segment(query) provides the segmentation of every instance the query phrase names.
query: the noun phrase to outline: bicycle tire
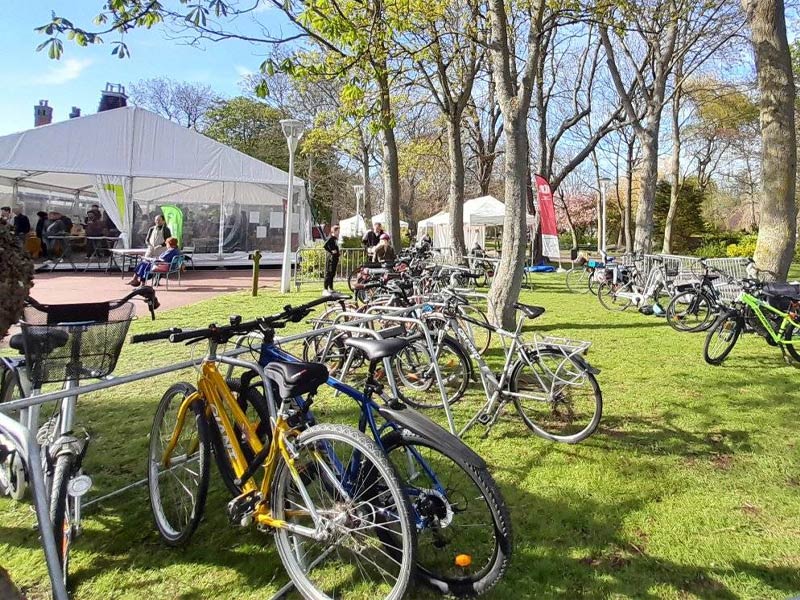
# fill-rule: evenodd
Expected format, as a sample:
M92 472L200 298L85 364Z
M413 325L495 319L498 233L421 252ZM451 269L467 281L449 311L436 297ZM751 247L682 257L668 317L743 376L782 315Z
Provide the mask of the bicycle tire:
M792 344L786 344L783 346L786 350L786 351L795 362L800 363L800 349ZM784 334L784 340L790 341L793 337L794 331L796 331L795 327L789 324ZM800 345L800 338L795 342Z
M424 338L411 343L393 358L392 365L398 381L407 391L400 395L403 401L416 408L433 408L442 407L441 396L435 377L430 356ZM448 403L453 404L463 397L471 377L472 365L468 356L460 344L448 335L441 340L441 345L437 352L437 361L448 398ZM436 397L435 401L428 399Z
M578 294L584 294L590 292L588 279L591 280L591 276L585 268L581 267L580 269L574 268L568 270L565 276L566 287L570 292Z
M546 402L548 406L541 415L531 416L533 409L524 407L519 396L513 395L514 406L523 421L536 435L551 441L574 444L586 439L597 429L602 416L603 405L601 389L595 377L582 358L565 355L561 350L553 348L544 348L537 351L532 363L540 366L541 372L531 373L531 384L537 391L546 395ZM566 421L563 412L558 412L557 406L569 404L567 417L573 418L573 391L579 387L591 392L592 399L586 402L587 408L592 405L592 413L585 427L571 433L552 433L545 425L545 418L550 417L553 428ZM532 367L523 360L519 360L512 368L512 372L509 382L509 390L515 395L523 392L522 387L526 382L521 379L525 370ZM555 371L544 363L545 358L553 359L557 364ZM552 390L559 385L556 393ZM564 369L568 362L570 367ZM555 395L558 402L553 401Z
M729 311L720 316L709 330L704 343L703 355L706 362L711 365L718 366L722 364L732 350L741 334L744 327L743 321L741 317L737 312ZM717 353L710 350L710 347L715 336L721 338L723 344L721 352ZM729 322L733 325L728 326Z
M349 274L347 280L348 289L352 292L356 291L355 290L353 284L357 280L362 268L361 264L352 270Z
M65 452L57 456L51 480L49 515L52 524L57 554L62 571L64 585L68 587L69 575L69 554L73 534L71 509L69 503L68 485L73 473L76 457L72 452Z
M181 517L186 517L186 522L177 523L178 518L171 518L166 514L161 481L170 479L158 477L163 473L169 472L177 481L176 464L160 471L164 448L159 447L163 441L164 445L169 442L176 423L169 423L162 428L167 417L167 412L171 407L176 411L185 398L196 392L195 387L187 383L177 383L168 388L158 405L150 435L147 475L150 502L155 523L163 540L170 546L178 546L186 544L196 529L203 515L209 484L210 436L203 403L200 399L194 401L190 408L191 413L186 414L181 435L186 432L186 426L193 422L196 428L197 473L185 468L190 474L189 480L193 480L194 490L187 490L189 481L179 481L182 491L189 491L191 504L188 511L181 510ZM195 448L195 439L191 435L186 441L187 447L185 453ZM178 400L177 405L170 406L174 398ZM192 459L188 458L180 464L188 464Z
M675 295L668 305L665 312L667 322L674 330L682 332L700 332L706 330L714 324L714 303L703 290L689 290ZM688 315L695 315L704 314L703 318L690 325ZM681 307L685 305L685 310Z
M344 345L341 334L335 333L328 346L329 336L326 332L326 334L311 336L304 339L302 356L304 362L321 362L327 367L330 375L336 377L344 365L348 351Z
M442 446L407 431L393 431L382 437L382 444L403 485L417 523L417 572L423 581L445 595L460 597L478 596L490 590L503 576L510 561L513 546L510 514L499 488L485 467L479 468L450 453ZM465 476L466 489L457 489L452 477L446 482L441 481L448 468L454 469L453 474ZM485 532L476 532L474 528L459 528L459 524L475 525L474 518L479 514L485 518ZM458 556L469 555L470 563L469 567L460 567L455 563ZM435 489L436 481L427 473L432 470L446 493ZM423 448L436 453L426 458ZM473 563L480 563L474 571L468 572ZM474 559L485 555L486 560ZM455 499L447 498L447 492Z
M347 519L336 519L338 537L334 541L335 552L319 552L342 560L351 554L359 569L349 569L343 565L331 565L329 569L341 574L331 582L324 572L320 582L312 580L316 560L308 558L315 545L328 547L329 542L320 543L292 534L285 528L276 529L274 538L277 549L285 569L302 596L312 600L326 600L330 597L319 585L337 585L363 575L366 579L371 565L379 566L371 557L384 564L387 560L398 564L396 579L385 592L374 582L367 584L366 590L386 600L399 600L404 596L413 574L416 555L416 533L408 503L399 481L387 458L373 441L357 430L341 425L322 424L309 427L291 442L297 455L292 469L282 460L278 463L271 486L270 501L274 518L283 521L299 520L308 513L299 494L292 497L291 486L296 484L290 471L297 470L305 486L316 486L311 490L306 490L309 498L316 498L315 508L324 503L323 492L335 497L338 487L351 489L346 502L335 502L332 509L324 505L321 512L341 511L343 503L347 508ZM329 457L335 444L339 448L348 446L354 451L348 459L339 463L328 459L326 467L318 468L322 458ZM335 483L324 484L338 470L342 472ZM368 502L359 502L361 493L370 497ZM374 545L360 544L361 538L367 538ZM370 550L377 550L377 555L366 556ZM300 510L286 511L294 505ZM304 456L309 454L309 462L304 462ZM363 567L362 559L370 563ZM356 455L359 463L352 462ZM353 521L356 527L348 528Z
M0 496L6 495L13 499L18 501L24 498L28 485L28 475L21 457L16 450L0 465ZM0 404L25 397L18 375L14 370L4 368L0 388Z
M601 305L609 311L624 311L632 304L632 300L628 298L616 296L617 292L621 291L625 286L621 284L615 284L607 282L603 282L598 287L597 292L597 296Z

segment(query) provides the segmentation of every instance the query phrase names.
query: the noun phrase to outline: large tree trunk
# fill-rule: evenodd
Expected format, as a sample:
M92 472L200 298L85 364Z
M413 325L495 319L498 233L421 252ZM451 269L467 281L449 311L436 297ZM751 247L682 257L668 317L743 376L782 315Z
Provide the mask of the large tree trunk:
M361 149L362 182L363 188L363 196L362 200L363 204L362 209L365 212L363 216L367 227L371 227L371 218L372 214L370 196L370 153L369 148L365 143Z
M624 228L626 252L630 253L633 252L634 242L632 223L632 197L634 169L634 158L635 138L632 138L628 144L626 160L626 195L624 215Z
M794 117L795 90L785 20L783 0L743 0L752 36L760 95L760 114L762 145L762 183L763 193L758 237L754 259L758 267L771 273L775 278L786 279L796 245L796 221L795 184L797 151Z
M677 208L680 189L680 152L681 148L680 125L680 117L681 87L679 83L673 97L672 108L672 142L671 167L672 171L671 184L670 203L666 219L662 252L669 255L672 251L672 231ZM676 81L680 82L682 78L682 61L677 62L675 76Z
M642 153L642 167L641 194L636 216L636 227L634 248L637 253L648 253L652 250L653 234L653 218L658 171L658 123L656 119L655 124L649 123L648 128L644 130L640 136L640 142Z
M506 145L504 174L505 182L505 211L502 244L503 248L500 262L489 295L489 306L492 313L493 321L507 328L514 327L516 312L514 305L519 296L523 272L521 267L524 263L526 246L526 227L527 195L526 172L528 165L527 119L523 118L513 123L506 117L505 127Z
M456 262L461 262L466 252L464 235L463 216L464 190L464 165L460 116L449 116L447 125L448 139L448 147L450 163L449 204L450 226L450 237Z
M383 155L384 185L384 208L387 221L384 228L391 237L393 246L397 249L401 248L400 225L400 183L398 153L397 144L393 124L390 91L387 72L385 63L377 79L380 92L380 100Z

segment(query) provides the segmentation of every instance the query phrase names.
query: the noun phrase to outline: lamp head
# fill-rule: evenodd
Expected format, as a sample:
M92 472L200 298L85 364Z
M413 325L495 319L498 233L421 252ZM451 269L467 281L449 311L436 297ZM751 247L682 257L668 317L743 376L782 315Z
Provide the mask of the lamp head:
M303 133L304 127L303 123L301 121L294 119L285 119L279 121L283 132L287 140L299 140Z

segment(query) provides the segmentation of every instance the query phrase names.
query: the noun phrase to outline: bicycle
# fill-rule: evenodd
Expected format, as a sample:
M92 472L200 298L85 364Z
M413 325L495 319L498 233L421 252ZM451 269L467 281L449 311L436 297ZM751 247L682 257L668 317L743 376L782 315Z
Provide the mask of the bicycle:
M78 387L80 380L104 378L113 372L134 313L132 298L139 296L146 302L153 320L159 303L152 287L140 287L119 300L105 302L44 305L28 297L20 325L22 332L11 337L9 346L24 356L0 359L0 403L39 395L43 386L50 383L62 383L65 390ZM62 400L51 417L39 427L39 406L34 406L23 410L17 415L19 422L37 434L37 440L42 448L42 466L47 494L50 502L49 511L65 585L69 576L69 554L72 540L81 533L81 512L82 498L92 487L92 479L82 471L83 460L88 450L90 438L86 431L75 431L74 424L77 396L70 396ZM27 487L28 475L13 445L0 434L0 454L6 458L0 462L0 493L18 500L23 498Z
M654 262L645 278L641 270L636 267L616 267L611 281L605 281L598 286L597 295L601 305L608 310L615 311L624 311L633 304L641 310L649 300L658 305L659 296L665 291L670 292L671 286L669 279L670 274L664 264L663 258L652 256L646 257Z
M217 354L218 346L237 336L258 332L271 341L275 329L303 319L314 306L326 301L327 297L299 307L287 306L281 313L247 322L233 316L229 325L187 331L171 330L133 337L132 343L166 339L173 343L208 341L208 352L203 360L196 388L188 383L175 384L167 390L157 408L151 432L147 475L150 500L156 526L167 545L186 545L202 519L209 482L209 462L212 451L225 486L237 493L226 507L230 523L246 526L255 523L259 529L274 532L279 555L296 589L306 598L349 597L343 586L352 585L351 594L369 593L392 600L403 597L412 575L416 548L416 534L403 490L389 462L377 446L362 433L350 427L311 423L308 410L319 387L329 379L324 364L274 360L265 366ZM258 374L265 395L259 400L249 397L257 413L265 417L254 425L219 370L219 363ZM257 471L265 469L260 485L254 481Z
M794 339L795 332L800 328L800 286L786 283L764 283L751 279L742 280L743 290L734 304L723 310L708 332L704 345L704 360L709 364L716 366L721 365L730 353L741 335L746 332L754 332L764 337L768 344L780 348L784 354L788 353L792 360L800 363L800 350L794 345L800 341Z
M591 259L587 260L584 258L582 263L579 258L574 261L574 266L565 272L565 283L568 290L573 293L582 294L589 293L596 294L596 290L598 283L596 276L596 272L600 269L604 269L607 265L601 261Z
M700 259L699 263L703 269L700 279L696 281L676 286L674 290L675 294L666 309L666 319L668 324L677 331L688 332L696 332L705 331L713 325L721 307L720 295L714 284L722 274L712 273L713 268L706 264L704 259Z
M349 353L345 374L356 356L368 363L368 373L361 391L332 376L328 377L327 385L354 400L360 407L359 430L369 433L391 462L400 476L405 494L410 502L418 538L417 567L420 576L427 584L444 593L460 597L474 596L485 592L496 584L505 572L512 550L511 524L507 506L484 461L460 440L396 398L397 385L393 375L392 361L412 342L408 338L368 339L349 337L340 340ZM268 367L275 361L298 361L282 349L271 334L257 340L260 365ZM256 422L263 423L266 416L256 408L265 396L251 385L252 374L245 373L238 384L240 404L254 408ZM374 337L403 333L400 327L369 332L347 324L336 327L354 334L370 333ZM302 399L295 399L301 410L305 410L311 423L314 419ZM327 298L339 302L345 298ZM330 326L329 335L336 331ZM376 403L377 396L384 404Z

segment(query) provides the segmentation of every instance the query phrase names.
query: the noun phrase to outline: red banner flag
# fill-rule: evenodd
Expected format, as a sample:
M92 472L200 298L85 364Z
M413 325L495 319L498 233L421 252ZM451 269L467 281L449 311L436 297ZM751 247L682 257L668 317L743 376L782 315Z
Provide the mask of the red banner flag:
M542 238L542 254L550 258L557 259L560 257L560 253L558 243L558 233L552 192L548 182L542 177L536 174L535 178L537 189L537 201L540 219L540 227Z

